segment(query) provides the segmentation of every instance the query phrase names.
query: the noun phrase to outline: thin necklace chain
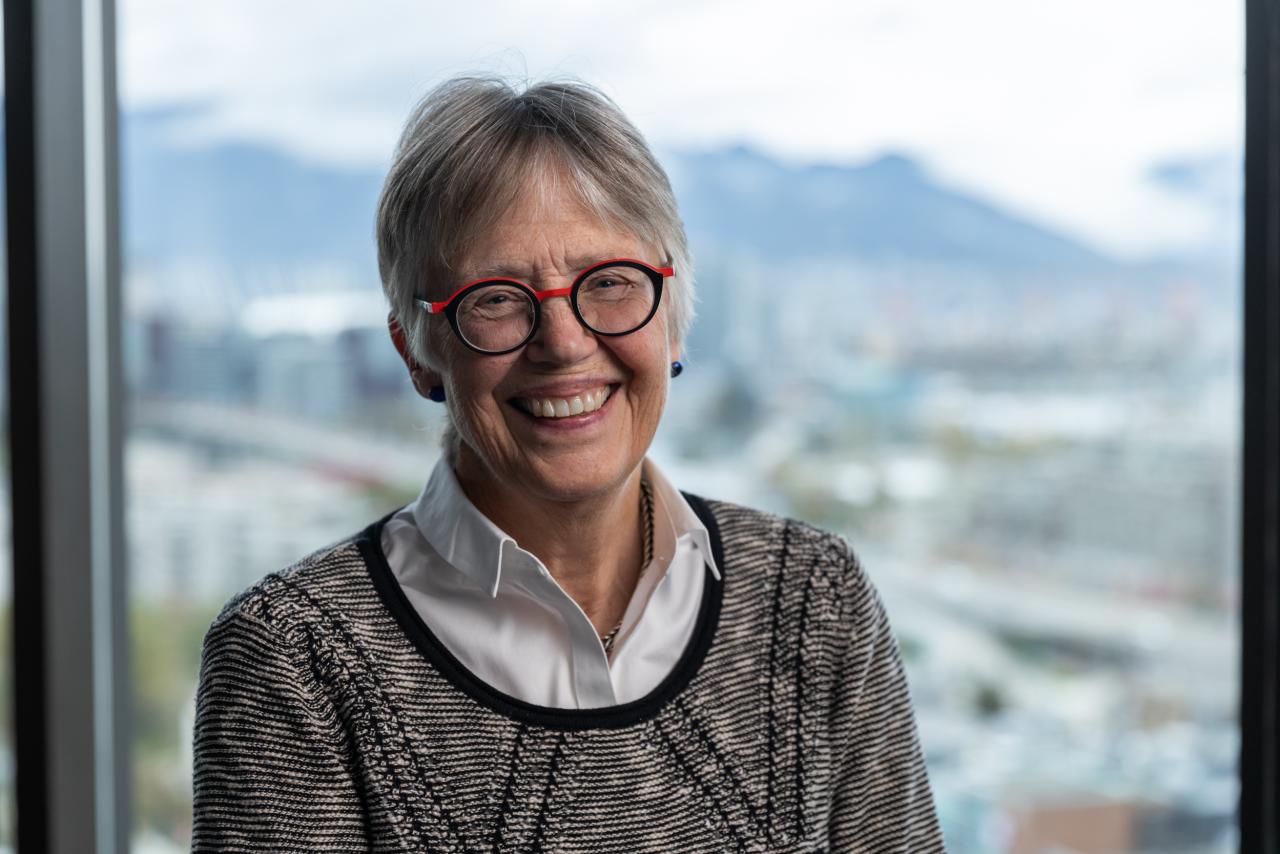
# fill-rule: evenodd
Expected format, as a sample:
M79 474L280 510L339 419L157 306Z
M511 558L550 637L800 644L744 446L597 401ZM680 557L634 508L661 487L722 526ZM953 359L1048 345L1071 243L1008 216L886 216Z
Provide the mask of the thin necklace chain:
M652 559L654 522L653 499L651 489L647 481L641 479L641 505L644 530L643 556L640 574L644 573ZM622 626L621 619L614 628L600 638L602 644L607 657L611 658L615 639Z

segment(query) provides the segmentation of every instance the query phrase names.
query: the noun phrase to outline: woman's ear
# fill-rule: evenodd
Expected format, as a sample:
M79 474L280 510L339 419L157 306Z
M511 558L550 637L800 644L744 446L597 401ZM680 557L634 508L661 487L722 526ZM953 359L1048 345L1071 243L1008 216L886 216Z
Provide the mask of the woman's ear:
M420 364L413 355L408 345L405 332L392 312L388 317L388 328L392 341L408 370L415 389L423 398L430 398L430 389L442 385L442 379L440 375Z

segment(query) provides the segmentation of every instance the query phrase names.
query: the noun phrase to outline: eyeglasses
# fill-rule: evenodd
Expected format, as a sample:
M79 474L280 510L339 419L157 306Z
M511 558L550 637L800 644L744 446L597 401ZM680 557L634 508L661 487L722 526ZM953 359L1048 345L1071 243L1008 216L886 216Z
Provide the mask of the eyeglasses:
M482 354L499 355L515 351L533 339L540 324L542 301L556 297L568 297L573 312L582 325L595 334L614 337L630 334L645 326L655 314L660 301L664 279L674 275L673 267L658 268L633 259L612 259L593 265L577 276L571 287L540 291L519 280L502 278L481 279L464 285L445 301L435 303L418 297L415 304L432 314L445 314L458 337L469 348Z

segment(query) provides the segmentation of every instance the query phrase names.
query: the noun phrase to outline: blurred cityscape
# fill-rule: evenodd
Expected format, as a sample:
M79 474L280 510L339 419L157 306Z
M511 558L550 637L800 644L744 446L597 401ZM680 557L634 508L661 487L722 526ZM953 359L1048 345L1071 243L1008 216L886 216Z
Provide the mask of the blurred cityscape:
M860 166L783 164L756 150L665 154L698 259L699 317L653 453L681 488L798 517L847 534L885 598L903 650L949 850L956 852L1224 852L1234 850L1236 784L1239 273L1231 232L1219 251L1128 263L939 184L922 164L894 153ZM190 732L200 636L221 603L235 591L412 499L437 457L440 413L413 395L386 332L386 309L372 265L371 222L379 175L339 173L245 145L186 148L167 143L162 114L134 118L126 129L128 258L126 335L131 427L126 460L136 679L135 824L138 852L186 851L190 817ZM1164 170L1184 180L1193 163Z
M1174 193L1208 187L1227 200L1221 244L1175 256L1128 263L938 183L923 164L893 152L859 166L786 163L744 148L664 153L696 253L700 312L652 454L681 488L798 517L847 535L885 598L902 647L948 847L955 854L1235 851L1240 347L1237 161L1171 163L1151 175ZM191 731L201 636L230 594L413 499L438 455L440 412L414 395L386 333L386 311L372 259L372 210L381 176L305 164L267 147L175 144L168 130L179 110L131 116L125 126L126 357L130 397L126 457L135 710L134 850L149 854L189 849ZM12 785L9 750L0 755L0 783ZM12 816L0 815L0 836L11 838Z

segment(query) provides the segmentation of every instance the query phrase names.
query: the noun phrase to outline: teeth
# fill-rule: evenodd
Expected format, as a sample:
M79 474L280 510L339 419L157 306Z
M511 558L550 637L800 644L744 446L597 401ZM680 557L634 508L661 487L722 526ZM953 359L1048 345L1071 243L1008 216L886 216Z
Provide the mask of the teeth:
M567 399L559 398L528 399L522 398L517 400L518 404L532 415L544 418L562 418L598 410L610 396L610 387L603 387L595 391L583 393Z

